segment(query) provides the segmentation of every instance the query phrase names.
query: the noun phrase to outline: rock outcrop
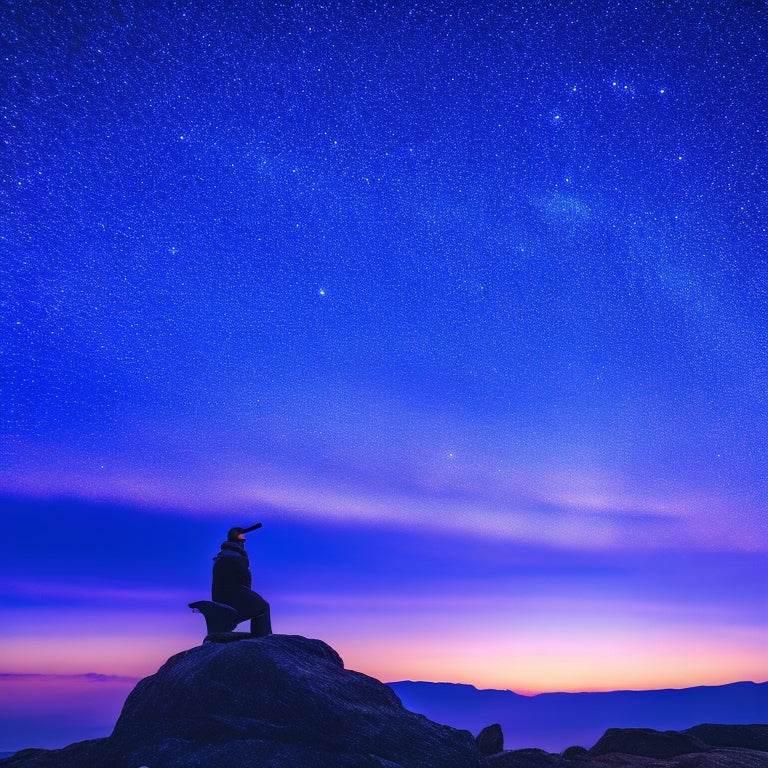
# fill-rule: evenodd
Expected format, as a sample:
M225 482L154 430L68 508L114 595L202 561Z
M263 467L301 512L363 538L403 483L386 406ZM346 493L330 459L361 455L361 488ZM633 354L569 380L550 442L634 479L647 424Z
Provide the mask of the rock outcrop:
M596 756L614 753L618 753L657 758L667 758L697 752L706 752L711 748L705 743L693 736L675 731L657 731L652 729L640 728L619 729L615 728L608 730L589 751L589 756Z
M133 768L267 768L398 768L483 768L485 764L470 733L434 723L423 716L405 710L392 690L376 679L345 669L339 655L323 642L296 636L273 635L234 642L208 642L170 658L157 673L139 682L127 700L113 732L108 738L76 744L59 751L31 751L0 762L3 768Z
M493 724L482 729L476 738L476 742L478 749L482 755L487 756L493 755L503 751L504 747L504 739L502 729L500 724Z
M77 743L60 750L29 749L0 761L0 768L606 768L768 768L768 725L702 725L679 732L636 728L610 729L590 750L574 745L558 755L538 749L503 750L503 732L498 724L484 728L475 740L469 732L438 724L405 709L392 689L375 679L345 668L338 654L325 643L296 636L273 635L256 639L240 632L209 636L204 644L171 657L157 673L141 681L127 699L111 736Z

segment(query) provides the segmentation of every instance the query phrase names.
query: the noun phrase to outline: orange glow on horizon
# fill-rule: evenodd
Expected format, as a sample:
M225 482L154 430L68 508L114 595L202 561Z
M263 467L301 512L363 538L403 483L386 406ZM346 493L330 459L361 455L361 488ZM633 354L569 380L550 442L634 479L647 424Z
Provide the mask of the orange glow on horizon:
M363 640L339 637L324 639L340 653L347 667L388 682L414 680L468 684L480 689L507 689L526 695L550 692L569 692L682 688L704 685L721 685L744 680L759 682L768 679L768 666L763 650L756 645L751 653L730 653L705 642L696 645L670 640L671 646L650 648L643 639L624 638L619 654L612 642L568 648L566 642L518 644L513 651L499 643L470 643L458 641L438 646L428 638L395 645L387 638ZM151 637L73 637L59 640L54 653L45 638L23 637L4 642L3 672L23 674L81 674L89 672L136 677L151 675L171 656L200 642L202 637L174 635Z
M392 604L388 610L322 605L312 611L302 608L274 614L274 631L322 639L338 651L347 667L388 682L411 680L463 683L479 688L508 689L524 693L659 689L725 684L745 680L759 682L768 679L768 655L760 627L741 625L711 625L699 632L682 620L672 625L657 625L642 616L639 610L621 615L615 606L591 613L554 606L543 607L539 613L469 611L398 610ZM152 674L172 655L203 642L204 626L201 616L185 612L159 619L158 612L107 615L94 612L73 626L69 612L49 612L44 616L25 614L25 620L8 625L24 628L4 638L0 673L74 674L95 673L136 677Z

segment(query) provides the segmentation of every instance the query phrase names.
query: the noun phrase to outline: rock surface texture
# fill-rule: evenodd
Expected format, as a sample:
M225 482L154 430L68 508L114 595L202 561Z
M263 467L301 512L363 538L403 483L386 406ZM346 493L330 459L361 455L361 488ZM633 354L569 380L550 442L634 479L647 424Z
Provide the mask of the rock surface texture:
M156 674L141 680L129 696L111 736L53 751L34 750L0 761L4 768L170 768L384 768L482 768L485 764L470 733L431 722L423 716L405 710L397 696L379 680L345 669L339 655L325 643L296 636L273 635L234 642L208 642L170 658Z

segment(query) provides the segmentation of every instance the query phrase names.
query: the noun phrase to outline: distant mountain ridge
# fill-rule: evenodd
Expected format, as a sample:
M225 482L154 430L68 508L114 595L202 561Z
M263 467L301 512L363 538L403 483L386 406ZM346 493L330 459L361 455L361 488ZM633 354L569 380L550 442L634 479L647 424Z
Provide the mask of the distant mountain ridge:
M747 723L768 723L768 683L739 682L726 685L644 691L622 691L591 693L550 693L526 696L507 690L484 690L461 684L402 681L389 684L409 710L423 714L434 721L476 733L491 723L499 723L504 731L506 749L534 747L558 753L571 745L590 746L609 728L650 728L658 730L683 730L700 723L742 724Z

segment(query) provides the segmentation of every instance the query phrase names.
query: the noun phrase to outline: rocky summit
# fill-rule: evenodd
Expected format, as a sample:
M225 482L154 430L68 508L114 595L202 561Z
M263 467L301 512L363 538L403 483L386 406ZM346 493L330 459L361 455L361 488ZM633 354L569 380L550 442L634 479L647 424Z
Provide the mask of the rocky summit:
M106 738L83 742L58 750L27 750L0 762L3 768L272 768L479 768L486 765L470 733L440 725L405 709L394 692L376 679L345 669L340 656L326 643L297 636L273 635L230 642L209 641L171 657L155 674L140 681L128 697L112 734Z
M274 635L256 638L237 632L206 637L204 644L171 657L157 673L139 682L128 698L112 734L106 738L82 742L57 750L28 749L0 761L0 768L768 768L768 725L702 725L680 732L638 728L609 730L591 749L574 745L558 755L535 749L503 750L503 733L498 723L487 727L474 739L469 732L438 724L405 709L392 689L375 679L345 668L339 655L325 643L296 636Z

